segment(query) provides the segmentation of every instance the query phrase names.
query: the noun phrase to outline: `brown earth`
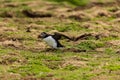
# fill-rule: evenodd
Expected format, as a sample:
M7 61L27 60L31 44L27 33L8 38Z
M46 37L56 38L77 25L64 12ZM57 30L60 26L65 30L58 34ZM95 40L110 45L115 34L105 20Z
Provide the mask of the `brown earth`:
M38 40L37 37L39 33L46 30L47 28L49 33L55 32L59 30L55 30L55 26L60 23L67 24L72 23L73 18L76 21L82 23L78 26L81 28L87 29L91 31L92 32L87 32L83 31L77 32L73 31L71 34L72 31L65 31L61 32L70 36L74 37L76 42L70 43L70 45L77 45L80 40L89 40L89 36L95 38L95 40L100 40L100 39L112 37L113 38L120 38L120 7L119 0L114 0L113 2L109 2L109 0L106 0L106 2L98 2L95 0L91 0L91 3L86 6L82 7L72 7L67 5L63 5L61 6L54 3L48 2L41 0L34 1L30 1L24 2L18 3L20 2L13 2L7 3L3 1L0 1L4 3L0 3L0 8L9 8L12 10L1 10L0 13L0 17L3 19L0 19L0 46L20 50L28 50L34 52L47 52L49 51L54 52L54 50L49 49L49 48L42 40ZM17 64L21 65L27 63L27 60L17 53L11 53L4 55L0 56L0 64L3 65ZM35 76L28 76L23 78L18 74L12 74L4 75L4 74L0 76L1 80L7 80L7 78L15 79L28 80L48 80L47 78L39 79L33 77ZM75 67L80 66L86 66L86 61L77 60L73 60L78 58L73 58L68 61L65 61L60 63L60 67L65 67L68 65L74 65ZM120 42L119 40L112 40L110 41L105 41L108 47L113 46L119 46ZM63 52L78 52L76 53L82 52L86 52L85 50L81 50L72 48L62 49ZM106 80L108 76L104 75L101 75L96 77L90 80ZM27 6L31 8L29 9L24 9L22 8L18 9L18 12L11 8L17 8L23 6ZM53 77L52 76L51 80L63 80L61 79L57 79ZM46 65L49 66L49 64L52 64L52 62L46 62ZM55 68L55 65L50 67L51 68ZM35 42L30 42L33 40ZM103 47L101 51L105 50L103 49ZM97 18L99 17L100 19ZM106 19L101 19L104 18Z

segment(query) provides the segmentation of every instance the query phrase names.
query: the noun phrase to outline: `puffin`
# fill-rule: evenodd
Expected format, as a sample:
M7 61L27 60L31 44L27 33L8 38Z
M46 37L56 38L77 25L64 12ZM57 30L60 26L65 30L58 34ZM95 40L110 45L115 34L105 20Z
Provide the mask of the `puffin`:
M59 40L63 37L69 40L73 41L73 39L63 34L56 32L53 33L55 34L49 34L45 32L43 32L38 35L38 39L41 38L51 47L55 49L61 48L65 47L65 46L61 44Z

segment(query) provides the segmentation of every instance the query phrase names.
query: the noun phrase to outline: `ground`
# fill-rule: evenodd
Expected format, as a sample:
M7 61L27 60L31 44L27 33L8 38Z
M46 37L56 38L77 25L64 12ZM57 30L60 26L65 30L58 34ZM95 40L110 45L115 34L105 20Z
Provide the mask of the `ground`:
M44 0L1 0L0 3L0 79L3 80L119 80L120 78L120 4L119 0L90 0L90 2L83 6L77 6L70 4L66 2L62 3L53 2ZM53 34L54 32L58 32L62 33L71 37L78 38L74 41L70 41L66 39L62 39L61 42L66 47L63 49L55 50L50 48L42 39L38 39L37 36L44 31Z

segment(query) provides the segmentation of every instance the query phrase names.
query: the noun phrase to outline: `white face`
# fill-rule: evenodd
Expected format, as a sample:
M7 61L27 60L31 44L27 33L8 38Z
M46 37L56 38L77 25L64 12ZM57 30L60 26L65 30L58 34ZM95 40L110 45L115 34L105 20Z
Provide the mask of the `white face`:
M50 36L43 39L43 40L50 46L54 48L57 48L57 44L56 41L51 37L53 36Z

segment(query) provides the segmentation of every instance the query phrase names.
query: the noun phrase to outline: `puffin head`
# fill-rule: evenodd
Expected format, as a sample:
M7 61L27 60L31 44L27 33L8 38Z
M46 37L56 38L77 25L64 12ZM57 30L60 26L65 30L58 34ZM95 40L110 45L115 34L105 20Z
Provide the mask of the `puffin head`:
M42 32L42 34L41 32L39 36L38 34L38 38L45 38L49 35L45 32Z

